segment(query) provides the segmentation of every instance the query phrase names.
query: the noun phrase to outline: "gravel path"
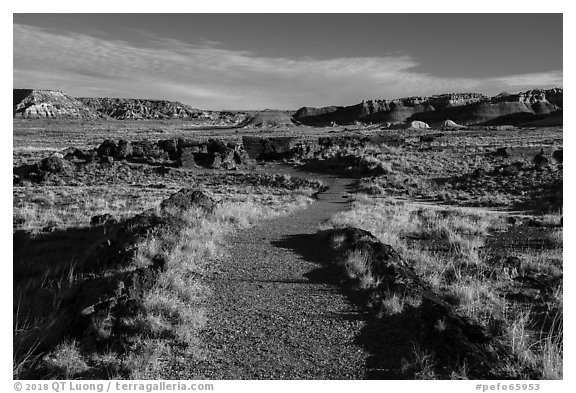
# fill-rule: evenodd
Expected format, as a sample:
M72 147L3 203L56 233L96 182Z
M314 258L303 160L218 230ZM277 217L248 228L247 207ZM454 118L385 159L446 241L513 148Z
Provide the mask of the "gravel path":
M219 262L218 269L206 281L212 292L208 309L208 324L201 338L208 358L199 362L190 362L177 371L175 377L185 379L360 379L365 377L367 361L370 354L356 341L365 325L364 315L338 287L338 278L331 269L327 269L322 265L333 257L325 244L321 244L317 235L319 224L347 207L346 191L352 180L323 176L322 180L330 184L330 189L319 196L319 200L306 209L294 213L289 216L265 221L258 226L238 233L228 240L230 257Z

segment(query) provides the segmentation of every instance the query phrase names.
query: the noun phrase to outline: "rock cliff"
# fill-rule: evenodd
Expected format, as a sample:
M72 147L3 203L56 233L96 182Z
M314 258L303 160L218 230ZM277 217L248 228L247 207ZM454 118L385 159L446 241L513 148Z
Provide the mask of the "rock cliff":
M442 122L448 119L452 119L463 125L482 124L510 124L515 125L548 116L562 110L563 99L563 89L559 88L551 89L535 89L515 94L502 93L494 97L490 97L477 93L454 93L438 95L427 97L409 97L390 100L365 100L358 104L349 106L331 106L320 108L303 107L294 114L293 119L298 123L312 125L351 124L355 122L375 122L392 124L409 122L416 120L424 121L429 123Z

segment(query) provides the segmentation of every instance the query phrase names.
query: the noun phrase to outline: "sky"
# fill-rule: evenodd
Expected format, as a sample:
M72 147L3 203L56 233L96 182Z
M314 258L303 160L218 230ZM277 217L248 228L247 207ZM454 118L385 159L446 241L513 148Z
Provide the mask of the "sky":
M561 14L379 14L13 14L13 88L56 89L75 96L142 98L177 100L200 109L297 109L303 106L353 105L365 99L387 99L455 92L476 92L493 95L503 92L515 92L538 87L563 87L563 19Z

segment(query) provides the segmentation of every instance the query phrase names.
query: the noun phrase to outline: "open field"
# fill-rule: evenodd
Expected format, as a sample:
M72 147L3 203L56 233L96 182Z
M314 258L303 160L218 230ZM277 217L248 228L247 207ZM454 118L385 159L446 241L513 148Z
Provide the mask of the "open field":
M13 135L14 194L13 204L14 254L13 306L15 378L266 378L481 379L485 378L562 379L563 350L562 128L489 128L410 130L381 129L377 126L357 126L206 129L191 121L97 121L15 120ZM127 155L118 159L119 140L153 142L182 138L208 144L207 152L188 142L174 142L175 148L151 159ZM246 143L274 146L255 157ZM224 166L226 153L240 158L235 166ZM115 142L116 156L101 146L106 139ZM214 164L214 153L223 158L223 166ZM222 153L210 152L211 145L222 146ZM303 329L314 329L314 334L300 334ZM86 158L70 151L80 148Z

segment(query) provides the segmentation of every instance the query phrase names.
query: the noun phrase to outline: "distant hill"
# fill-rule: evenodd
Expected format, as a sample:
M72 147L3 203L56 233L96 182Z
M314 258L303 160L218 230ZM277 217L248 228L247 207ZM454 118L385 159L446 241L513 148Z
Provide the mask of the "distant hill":
M290 127L295 125L292 118L293 111L266 110L259 112L247 117L241 126L258 128L263 127Z
M77 98L80 102L100 113L115 119L179 119L196 118L201 115L201 111L188 105L173 101L144 99L108 98Z
M476 93L457 93L437 95L426 97L410 97L391 100L365 100L358 104L349 106L331 106L319 108L303 107L294 114L293 119L297 122L309 125L350 124L357 122L369 122L394 124L419 120L430 123L441 122L450 119L464 125L507 124L517 125L535 120L542 120L546 117L554 115L556 124L558 120L557 112L563 110L563 89L559 88L552 89L536 89L514 94L504 93L491 97Z
M24 118L60 118L83 119L97 119L103 116L92 108L87 106L75 98L71 97L64 93L58 91L48 90L13 89L13 116Z
M336 124L341 125L362 123L399 124L407 124L413 121L421 121L430 124L439 124L449 119L461 125L523 125L562 124L563 96L563 88L553 89L534 89L514 94L504 93L491 97L476 93L456 93L437 95L426 97L409 97L390 100L366 100L352 106L329 106L320 108L304 107L294 113L289 111L267 110L256 112L203 111L179 102L162 100L114 98L74 98L60 91L23 89L13 89L13 117L30 118L112 119L198 119L211 126L280 127L287 127L297 124L318 126Z

